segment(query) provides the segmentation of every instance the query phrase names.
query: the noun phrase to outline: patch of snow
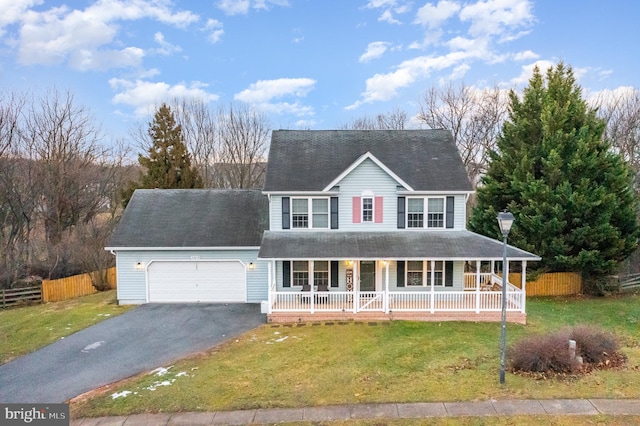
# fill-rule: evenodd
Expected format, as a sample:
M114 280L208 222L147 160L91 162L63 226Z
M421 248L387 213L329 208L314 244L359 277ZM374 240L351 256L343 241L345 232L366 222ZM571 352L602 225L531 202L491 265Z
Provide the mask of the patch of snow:
M285 336L279 339L276 339L275 342L281 342L287 339L290 336Z
M168 373L170 369L174 367L173 365L166 368L162 367L159 367L149 372L149 374L153 374L157 376L163 376Z
M179 377L184 376L189 377L189 376L186 372L182 371L182 372L177 373L175 377Z
M80 352L87 353L91 350L97 349L99 347L106 342L104 341L99 341L88 345L83 349Z
M112 394L112 399L116 399L120 397L125 397L133 392L126 390L124 391L118 393L118 392Z

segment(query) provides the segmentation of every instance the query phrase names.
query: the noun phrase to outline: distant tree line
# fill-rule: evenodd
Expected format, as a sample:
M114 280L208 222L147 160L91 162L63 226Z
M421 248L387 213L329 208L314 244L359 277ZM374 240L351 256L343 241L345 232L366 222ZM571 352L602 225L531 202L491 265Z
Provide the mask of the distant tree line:
M53 89L42 95L11 93L0 94L0 286L9 286L30 275L53 278L113 265L114 258L102 249L134 188L196 187L213 188L261 188L264 178L271 126L265 115L244 104L220 105L213 109L201 99L177 99L158 106L149 120L134 127L127 141L110 142L87 109L76 103L72 93ZM505 124L514 121L514 100L524 95L497 88L478 89L464 85L450 85L426 90L422 96L418 110L411 115L399 108L370 117L364 116L336 127L343 129L375 129L442 128L451 130L471 182L481 188L493 161L506 149L497 142L505 138ZM589 107L602 124L601 140L605 141L605 150L619 156L629 166L636 194L640 183L640 90L629 89L590 101ZM137 162L131 159L131 148L138 150ZM469 213L476 202L472 198Z

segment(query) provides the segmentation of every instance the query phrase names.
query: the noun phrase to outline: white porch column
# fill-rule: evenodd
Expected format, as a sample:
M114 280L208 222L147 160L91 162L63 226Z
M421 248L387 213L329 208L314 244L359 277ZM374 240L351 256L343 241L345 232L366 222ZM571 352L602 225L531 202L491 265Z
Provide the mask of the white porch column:
M308 262L309 279L310 291L310 306L311 314L314 314L315 308L314 286L314 261L310 260Z
M476 313L480 313L480 267L481 265L480 260L476 260L476 286L475 290L476 294Z
M275 261L273 260L269 262L268 263L268 308L267 313L270 314L272 313L273 296L272 292L273 269L274 271Z
M387 315L389 312L389 275L390 261L386 260L384 263L386 268L385 273L385 284L384 303L384 311Z
M523 259L522 264L522 274L521 278L522 300L522 308L521 312L526 314L526 271L527 261Z
M354 260L353 271L353 278L354 282L353 284L354 290L353 313L355 314L358 312L359 300L360 281L359 260Z
M435 310L435 290L434 286L435 272L435 261L431 259L430 264L430 312L433 314Z

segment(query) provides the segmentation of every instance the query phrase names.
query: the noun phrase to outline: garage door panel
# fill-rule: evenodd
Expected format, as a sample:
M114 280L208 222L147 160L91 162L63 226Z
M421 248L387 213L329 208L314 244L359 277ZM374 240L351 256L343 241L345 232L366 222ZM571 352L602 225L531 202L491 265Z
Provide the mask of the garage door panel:
M246 302L246 273L244 265L238 261L214 261L210 262L198 261L160 261L151 263L148 269L148 289L150 302Z

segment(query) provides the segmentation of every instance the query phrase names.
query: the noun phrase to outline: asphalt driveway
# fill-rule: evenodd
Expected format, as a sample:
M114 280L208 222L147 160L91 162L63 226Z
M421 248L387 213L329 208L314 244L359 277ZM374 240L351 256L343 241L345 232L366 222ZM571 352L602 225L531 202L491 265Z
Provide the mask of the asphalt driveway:
M90 390L136 374L162 366L181 358L207 349L265 323L266 316L260 313L260 304L145 304L76 333L37 351L0 366L0 403L61 403Z

